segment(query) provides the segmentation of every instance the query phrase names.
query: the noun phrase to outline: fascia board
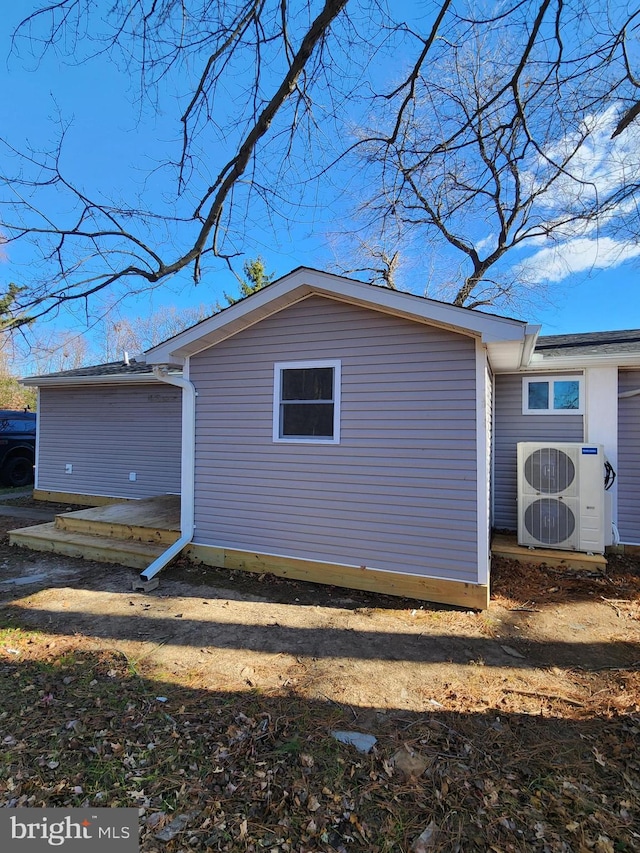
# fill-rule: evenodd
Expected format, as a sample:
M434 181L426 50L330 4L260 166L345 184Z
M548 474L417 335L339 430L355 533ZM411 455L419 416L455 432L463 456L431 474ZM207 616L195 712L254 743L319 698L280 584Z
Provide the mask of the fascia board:
M328 289L314 288L314 292L333 298L342 298L353 304L358 304L409 319L421 321L459 332L480 336L483 343L510 340L523 341L526 326L524 322L471 311L460 307L423 298L411 294L354 282L348 279L341 279L339 288L334 285ZM375 291L375 299L371 298L371 291Z
M147 363L163 363L193 355L235 334L269 316L312 295L318 295L446 328L478 337L485 343L496 341L524 341L527 326L524 322L480 313L381 287L377 287L319 271L300 269L225 310L146 352Z
M491 342L486 345L490 364L495 373L510 373L527 366L530 360L540 328L540 326L526 326L523 338L514 340Z
M561 370L578 370L588 367L608 366L631 367L640 367L640 353L619 353L617 354L561 357L550 359L531 360L520 372L534 373L545 372L557 372Z
M534 353L537 340L541 330L541 325L528 324L525 329L525 338L520 365L519 366L525 367L529 364Z
M129 385L152 384L161 384L150 372L149 374L131 375L89 376L63 377L26 377L19 380L20 384L30 387L62 387L92 385ZM179 372L174 375L181 375Z
M169 363L189 357L204 349L229 337L309 295L310 291L302 289L296 299L289 296L290 289L287 278L272 284L245 300L230 306L226 309L145 352L145 361L150 364L158 364Z

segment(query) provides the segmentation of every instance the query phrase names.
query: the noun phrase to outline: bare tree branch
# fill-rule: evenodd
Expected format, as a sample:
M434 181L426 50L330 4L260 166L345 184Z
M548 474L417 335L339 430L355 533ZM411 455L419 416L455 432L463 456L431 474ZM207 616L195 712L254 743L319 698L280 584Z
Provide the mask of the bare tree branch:
M141 278L150 284L156 284L191 266L194 282L200 280L202 259L207 254L227 258L231 256L220 247L221 230L226 209L260 142L270 129L274 119L296 90L315 50L323 43L333 23L347 5L348 0L325 0L322 8L301 39L297 49L292 48L289 34L283 31L287 64L271 95L261 104L255 102L253 122L249 125L234 154L219 170L215 179L202 195L191 217L180 220L199 223L197 233L188 249L173 259L164 259L151 243L125 225L125 219L137 224L155 218L153 212L119 208L93 201L62 174L59 149L47 157L26 156L26 161L39 172L39 179L5 178L5 184L14 196L20 186L31 191L54 185L66 191L74 200L79 212L74 222L64 227L47 218L45 227L31 222L23 226L4 217L1 226L8 242L45 236L55 241L44 257L50 261L57 261L58 274L50 277L47 287L36 294L32 290L27 301L35 310L31 316L38 318L68 302L90 297L119 281ZM264 12L265 0L253 0L243 5L231 25L215 33L221 42L209 58L180 121L183 127L182 155L179 164L179 186L184 189L189 143L188 123L195 111L205 108L209 91L233 57L234 51L252 24L258 27L255 45L268 38L260 33L260 17ZM134 261L70 282L71 275L81 268L83 261L72 262L64 255L70 240L87 246L90 256L108 264L110 256L130 256ZM20 27L31 25L37 16L60 11L62 19L54 21L50 36L53 41L68 21L72 9L76 11L79 0L63 1L26 18ZM147 39L152 17L169 16L175 4L173 0L164 0L162 6L155 3L143 19ZM136 3L123 16L113 41L118 41ZM21 212L41 217L40 211L23 198ZM286 0L280 0L279 7L284 26L287 10ZM150 60L143 55L143 70L148 69ZM86 228L88 222L94 223L96 227ZM176 61L169 55L168 63ZM256 81L261 77L257 68ZM113 244L120 240L119 249Z
M30 1L36 8L28 10L13 36L14 55L26 50L38 61L52 50L79 64L105 56L138 82L138 115L160 114L174 98L176 143L147 173L165 189L161 200L144 201L146 188L110 193L97 181L86 189L65 157L65 123L57 147L21 150L8 137L0 143L0 236L7 251L25 245L35 254L15 316L43 317L77 303L90 312L95 294L113 292L116 299L187 273L198 283L208 262L228 263L256 248L244 246L245 222L253 217L275 230L302 205L312 208L323 196L317 181L336 182L335 198L348 186L362 194L371 188L363 208L371 234L358 237L370 246L367 262L349 264L387 286L397 286L407 265L402 241L421 247L423 280L426 247L442 244L461 260L441 274L455 304L478 307L515 298L519 283L504 259L529 242L560 243L569 234L630 233L637 227L640 161L632 149L640 96L637 43L640 12L615 8L605 0L511 0L501 5L441 0L401 13L381 0L112 0L108 10L91 0ZM605 118L621 181L604 180L589 161Z
M377 115L372 132L362 132L360 143L368 166L367 178L375 190L361 208L365 233L388 235L391 244L424 255L426 246L460 255L464 272L457 284L442 276L447 285L445 297L455 304L475 308L491 304L505 305L523 287L503 260L521 246L542 240L558 243L572 235L597 234L598 229L606 228L617 211L631 226L640 180L640 157L621 163L606 181L591 162L600 127L622 92L621 63L630 92L635 88L627 42L628 20L609 34L577 11L571 48L566 47L566 6L553 0L543 0L538 4L519 3L507 9L490 33L484 27L487 19L460 18L458 28L448 23L446 47L431 56L429 66L413 67L405 82L411 93L411 112L404 96ZM620 118L614 138L637 116L633 106ZM520 40L514 39L515 12L525 14ZM577 34L582 23L591 40L578 41ZM404 92L401 84L391 95Z

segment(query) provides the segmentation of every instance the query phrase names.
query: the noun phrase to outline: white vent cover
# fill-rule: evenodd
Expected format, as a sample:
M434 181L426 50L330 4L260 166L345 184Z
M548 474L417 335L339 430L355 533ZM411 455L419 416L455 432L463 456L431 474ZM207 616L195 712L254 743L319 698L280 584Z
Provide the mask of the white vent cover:
M589 444L557 444L534 442L518 443L518 544L529 546L602 553L604 549L604 455L602 446Z

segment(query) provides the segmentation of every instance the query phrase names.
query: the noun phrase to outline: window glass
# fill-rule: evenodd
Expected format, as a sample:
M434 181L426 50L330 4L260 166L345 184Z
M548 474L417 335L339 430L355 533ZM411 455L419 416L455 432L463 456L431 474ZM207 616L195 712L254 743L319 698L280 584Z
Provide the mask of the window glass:
M282 420L282 436L304 436L333 438L333 404L309 404L289 403L283 405Z
M18 420L4 418L0 420L0 431L5 432L9 432L26 433L35 432L35 419L31 420L18 419Z
M557 376L550 378L523 378L523 414L548 414L581 413L583 409L582 390L582 379L577 376Z
M528 408L531 410L547 410L549 407L549 383L546 381L535 382L533 381L528 384Z
M553 404L555 410L575 410L579 409L579 382L576 380L563 380L554 382L554 397Z
M283 369L282 374L282 399L295 401L308 400L326 400L331 401L333 397L333 368L327 367L325 368L301 368Z
M280 423L279 437L334 439L334 367L319 367L297 368L283 368L281 372Z

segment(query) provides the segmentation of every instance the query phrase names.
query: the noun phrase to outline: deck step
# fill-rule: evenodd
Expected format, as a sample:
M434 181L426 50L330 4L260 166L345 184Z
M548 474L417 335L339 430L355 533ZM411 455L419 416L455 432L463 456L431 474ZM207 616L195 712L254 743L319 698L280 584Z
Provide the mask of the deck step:
M84 515L92 510L84 510L75 512L56 515L55 522L56 529L72 533L78 533L122 540L129 540L152 544L163 545L167 547L177 541L180 535L179 530L171 530L139 526L140 525L93 519Z
M101 562L114 563L138 569L144 569L166 550L167 545L138 541L134 539L125 539L102 536L58 528L54 522L10 531L9 544L24 547L37 551L50 552Z
M57 529L118 539L129 539L167 546L173 544L180 537L180 499L176 496L161 496L140 501L120 503L74 511L57 515L55 521Z

